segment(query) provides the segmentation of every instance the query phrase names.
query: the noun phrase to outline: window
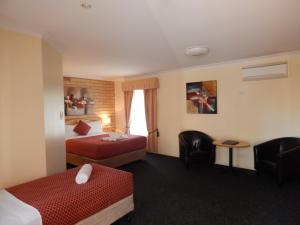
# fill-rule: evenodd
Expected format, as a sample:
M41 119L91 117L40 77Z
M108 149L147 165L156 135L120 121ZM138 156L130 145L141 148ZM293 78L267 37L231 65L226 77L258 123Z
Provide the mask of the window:
M144 91L142 90L135 90L133 94L132 104L131 109L131 113L130 115L131 119L130 128L130 132L131 134L147 136L148 134L147 128L146 125L145 111L144 96Z

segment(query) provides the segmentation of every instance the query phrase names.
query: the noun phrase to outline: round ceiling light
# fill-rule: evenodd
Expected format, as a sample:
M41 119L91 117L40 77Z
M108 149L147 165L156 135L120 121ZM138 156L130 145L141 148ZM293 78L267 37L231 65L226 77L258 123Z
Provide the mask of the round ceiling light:
M81 6L82 8L87 9L91 9L92 7L93 6L89 3L85 2L86 3L82 3Z
M194 47L190 47L186 49L185 54L189 56L198 56L206 54L209 52L209 48L201 46L192 46Z

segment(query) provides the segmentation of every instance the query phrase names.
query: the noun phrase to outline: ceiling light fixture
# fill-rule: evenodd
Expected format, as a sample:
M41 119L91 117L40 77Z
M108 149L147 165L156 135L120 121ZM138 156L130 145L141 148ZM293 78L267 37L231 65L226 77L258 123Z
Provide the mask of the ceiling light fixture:
M87 9L91 9L92 7L93 6L89 3L85 2L86 3L82 3L81 6L82 8Z
M192 46L194 47L190 47L186 49L185 54L189 56L198 56L206 54L209 52L209 48L201 46Z

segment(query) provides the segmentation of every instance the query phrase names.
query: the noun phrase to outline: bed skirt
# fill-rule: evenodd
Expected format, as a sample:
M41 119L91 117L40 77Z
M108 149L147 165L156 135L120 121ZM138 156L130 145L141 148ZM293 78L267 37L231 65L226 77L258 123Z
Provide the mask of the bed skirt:
M76 225L109 225L134 210L133 194L117 202L112 205L93 215L75 224Z
M70 153L66 153L67 163L77 166L82 165L86 163L97 163L106 166L114 168L139 160L144 160L146 152L144 148L140 150L134 151L111 157L106 159L98 160L93 159L74 154Z

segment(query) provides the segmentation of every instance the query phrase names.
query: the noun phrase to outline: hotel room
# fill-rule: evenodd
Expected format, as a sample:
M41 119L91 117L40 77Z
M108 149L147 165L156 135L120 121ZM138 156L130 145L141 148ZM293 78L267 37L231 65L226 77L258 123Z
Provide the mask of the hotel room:
M300 0L287 0L218 1L214 0L133 0L129 2L118 0L80 0L42 1L0 0L0 225L210 225L300 225L300 77Z

